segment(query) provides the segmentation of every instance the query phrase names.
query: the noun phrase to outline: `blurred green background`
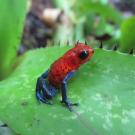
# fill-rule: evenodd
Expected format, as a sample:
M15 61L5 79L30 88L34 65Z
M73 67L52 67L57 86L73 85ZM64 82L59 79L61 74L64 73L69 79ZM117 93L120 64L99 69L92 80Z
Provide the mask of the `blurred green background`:
M73 134L81 134L104 135L110 134L115 135L133 135L135 131L135 115L134 104L135 98L134 75L135 59L134 55L135 43L135 0L49 0L25 0L21 1L15 0L1 0L0 3L0 92L0 135L40 135L44 133L44 129L46 135ZM78 92L73 91L68 93L72 99L79 100L82 105L77 111L77 115L63 110L59 102L60 94L55 100L57 108L44 105L40 107L36 100L34 95L35 93L35 85L37 77L47 69L48 69L51 63L59 57L67 50L73 46L79 39L80 43L85 41L95 49L95 54L92 60L78 72L73 81L69 85L70 90L78 89ZM70 117L78 117L70 121L61 129L59 125L52 125L59 120L64 124L64 116L68 119ZM98 48L102 41L103 49ZM36 123L35 118L40 119L38 124ZM91 98L86 97L88 93ZM50 114L51 110L55 116ZM51 132L50 128L55 129ZM52 118L57 116L57 119ZM82 96L85 101L82 100ZM7 115L13 115L11 117Z
M83 42L86 40L90 44L95 47L102 41L106 49L111 49L117 46L121 52L129 53L134 46L134 12L135 2L132 0L128 1L124 0L83 0L85 1L77 0L71 0L67 1L57 0L25 0L22 2L16 2L15 0L11 2L7 0L4 2L1 1L1 5L0 28L0 47L1 45L0 54L1 61L0 72L0 77L1 79L5 77L12 72L18 63L16 60L18 56L31 49L49 46L57 45L64 46L67 44L73 45L78 40Z

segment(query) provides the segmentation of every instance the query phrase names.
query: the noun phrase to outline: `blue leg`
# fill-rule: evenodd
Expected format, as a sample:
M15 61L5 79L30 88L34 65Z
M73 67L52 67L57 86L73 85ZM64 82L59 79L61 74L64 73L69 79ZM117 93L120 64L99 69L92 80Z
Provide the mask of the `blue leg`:
M62 95L62 103L66 103L65 104L68 108L71 112L72 111L72 107L73 105L77 106L78 104L79 103L74 103L74 104L69 101L67 97L67 84L68 80L72 77L75 71L71 71L73 72L68 73L64 79L62 83L61 89Z
M56 93L56 91L54 87L48 85L48 81L47 83L46 78L48 77L48 73L49 71L48 70L40 76L37 81L36 88L36 97L38 101L48 104L53 104L47 100L52 99L52 97L54 97Z

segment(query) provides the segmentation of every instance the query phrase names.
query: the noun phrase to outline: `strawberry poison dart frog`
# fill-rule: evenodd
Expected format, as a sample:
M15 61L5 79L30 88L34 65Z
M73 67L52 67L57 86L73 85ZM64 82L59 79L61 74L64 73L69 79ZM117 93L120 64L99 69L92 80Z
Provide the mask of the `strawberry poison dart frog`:
M57 89L61 89L62 101L60 102L64 103L69 110L72 111L72 106L75 105L79 105L76 103L72 103L68 100L67 93L67 84L68 80L72 77L75 72L80 66L88 61L93 56L94 52L94 51L89 45L82 43L77 42L73 48L69 50L61 57L52 63L52 64L48 70L44 73L37 79L36 90L36 97L38 100L39 101L48 104L53 104L48 100L51 100L55 95L57 91Z

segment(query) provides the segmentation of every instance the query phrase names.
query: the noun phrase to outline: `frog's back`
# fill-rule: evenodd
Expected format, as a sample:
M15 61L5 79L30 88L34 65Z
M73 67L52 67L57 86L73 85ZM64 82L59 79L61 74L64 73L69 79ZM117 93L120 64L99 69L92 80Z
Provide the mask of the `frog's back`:
M57 60L51 65L48 78L49 83L53 86L57 88L59 88L60 87L62 82L65 77L72 69L68 63L63 59L61 58Z
M91 47L86 45L82 43L77 43L74 47L69 50L61 57L57 60L51 65L49 73L48 80L50 84L57 88L58 86L59 88L63 80L69 72L77 70L80 66L81 65L87 62L92 56L94 52Z

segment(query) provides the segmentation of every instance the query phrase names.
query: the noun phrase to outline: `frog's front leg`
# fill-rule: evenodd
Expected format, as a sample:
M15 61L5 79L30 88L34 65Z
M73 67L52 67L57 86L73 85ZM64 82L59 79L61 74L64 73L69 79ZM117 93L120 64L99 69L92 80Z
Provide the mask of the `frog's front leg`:
M68 100L67 95L67 84L68 80L72 77L75 71L71 71L73 72L69 72L66 76L62 82L61 88L62 98L62 103L66 103L64 104L67 106L70 111L72 111L72 106L78 106L78 103L72 103Z
M55 96L56 92L55 88L51 86L49 86L48 81L47 83L46 79L48 76L49 70L48 70L40 76L37 80L36 89L36 97L38 101L48 104L53 104L47 100L51 99Z

